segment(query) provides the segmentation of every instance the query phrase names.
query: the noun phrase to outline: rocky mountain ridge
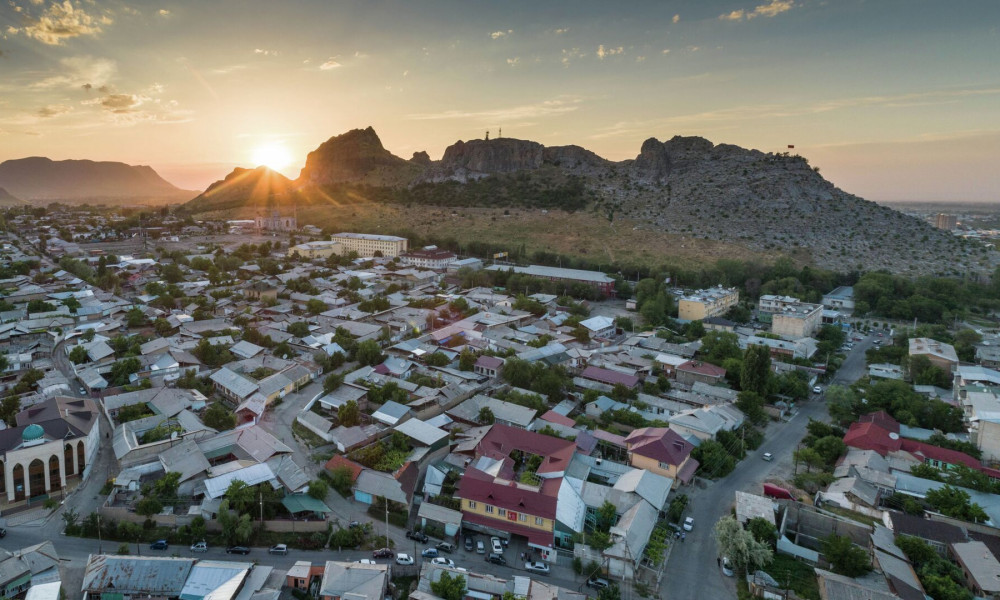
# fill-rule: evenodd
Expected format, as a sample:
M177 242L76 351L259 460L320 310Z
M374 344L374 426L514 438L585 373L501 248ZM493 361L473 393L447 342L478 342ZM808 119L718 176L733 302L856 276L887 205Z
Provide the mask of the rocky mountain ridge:
M416 152L409 161L396 156L384 148L374 129L368 126L331 138L310 154L292 192L269 195L279 202L325 203L392 202L410 205L507 207L582 210L612 222L626 218L638 229L730 242L754 250L808 254L816 265L840 271L881 269L909 273L954 273L990 269L997 260L996 253L956 238L921 221L840 190L826 180L803 157L761 152L727 144L714 144L705 138L676 136L663 142L651 137L643 143L636 158L614 162L576 145L547 147L537 142L512 138L460 141L448 147L440 160L432 161L426 152ZM209 191L186 205L187 210L198 212L237 207L242 191L229 194L223 206L213 200Z

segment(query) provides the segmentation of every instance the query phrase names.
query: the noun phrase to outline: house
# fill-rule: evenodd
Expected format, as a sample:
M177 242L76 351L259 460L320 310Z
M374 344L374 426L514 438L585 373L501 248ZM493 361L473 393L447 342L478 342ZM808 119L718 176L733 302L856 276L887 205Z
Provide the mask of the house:
M615 332L615 325L614 320L606 316L595 316L580 322L580 325L586 328L591 338L609 338L614 336Z
M366 469L361 472L354 484L354 499L365 504L373 504L376 498L381 498L402 504L409 505L416 487L417 479L419 474L417 464L408 462L393 473L387 473Z
M400 261L404 264L412 266L435 270L445 270L458 258L455 254L449 251L438 248L434 246L430 246L419 250L413 250L405 252L399 255Z
M721 367L701 361L688 361L676 367L676 378L678 382L691 385L697 382L701 382L711 385L716 385L724 381L726 370Z
M852 314L855 306L853 286L840 286L823 296L822 303L825 307L839 312L846 315Z
M82 591L87 597L99 598L106 594L128 595L135 597L154 596L160 598L179 598L190 573L196 561L194 558L135 556L119 556L99 554L91 554L83 575Z
M690 456L694 447L692 443L684 439L676 432L668 428L647 428L634 429L625 439L629 463L632 467L649 470L651 472L684 484L690 483L699 465L698 461Z
M629 389L634 389L638 387L641 379L635 375L594 366L588 366L579 376L584 379L597 382L609 386L622 385Z
M210 376L214 389L222 395L235 403L241 403L258 390L258 384L226 367L222 367Z
M962 570L969 588L977 598L1000 599L1000 562L983 541L970 541L961 543L953 543L950 547L950 555Z
M743 413L733 405L723 404L684 411L669 417L668 422L670 428L689 440L693 437L700 441L714 439L720 431L733 431L742 425L745 419Z
M480 355L477 359L474 365L474 373L492 378L498 377L505 360L492 356L486 355Z
M31 587L48 582L61 580L59 569L60 559L52 542L46 541L38 544L10 552L4 551L0 555L0 598L11 598L18 596Z
M956 351L952 345L928 338L909 338L909 351L908 353L911 358L917 356L924 356L929 360L931 364L940 368L950 375L959 364L959 360Z
M287 256L291 257L297 254L299 257L307 259L326 258L332 255L341 255L345 253L338 242L333 241L317 240L318 241L305 242L288 248Z
M389 577L388 572L389 564L365 564L358 562L326 561L319 589L319 600L350 600L364 598L385 598L387 593Z

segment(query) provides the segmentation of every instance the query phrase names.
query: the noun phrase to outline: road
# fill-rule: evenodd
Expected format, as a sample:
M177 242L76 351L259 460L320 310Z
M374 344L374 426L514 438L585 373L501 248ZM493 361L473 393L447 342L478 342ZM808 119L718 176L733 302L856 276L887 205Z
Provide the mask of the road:
M791 461L795 447L805 434L809 419L826 420L828 416L821 397L800 404L797 414L786 423L772 424L767 428L765 442L738 465L735 471L723 479L710 483L703 489L694 488L687 491L690 499L687 515L694 518L695 528L671 551L662 587L662 597L671 600L695 600L703 598L735 598L735 580L726 576L711 561L719 555L712 532L714 524L729 513L735 501L735 491L760 493L762 482ZM872 346L874 338L869 337L855 345L831 383L848 385L866 373L865 351ZM774 461L768 462L758 458L766 452L773 453Z

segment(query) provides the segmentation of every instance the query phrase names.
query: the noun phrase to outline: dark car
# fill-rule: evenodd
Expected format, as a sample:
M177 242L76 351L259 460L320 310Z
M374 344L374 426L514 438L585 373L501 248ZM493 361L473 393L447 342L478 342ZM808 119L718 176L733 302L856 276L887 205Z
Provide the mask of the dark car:
M607 579L601 578L602 577L593 576L587 580L586 584L587 586L598 590L609 587L610 584Z
M157 540L150 544L150 549L155 550L167 550L169 546L167 540L161 539L162 540Z
M485 560L488 562L499 565L506 566L507 562L505 558L501 554L491 553L487 555Z
M408 539L412 539L421 543L427 543L429 538L425 533L417 531L409 531L405 534Z
M373 558L391 558L395 555L392 549L388 548L381 548L373 551Z
M233 554L248 555L251 551L249 547L241 546L231 546L226 549L226 553Z
M441 542L436 545L436 547L438 550L449 553L453 553L455 550L455 545L449 542Z
M4 538L6 536L7 532L5 528L0 528L0 538Z

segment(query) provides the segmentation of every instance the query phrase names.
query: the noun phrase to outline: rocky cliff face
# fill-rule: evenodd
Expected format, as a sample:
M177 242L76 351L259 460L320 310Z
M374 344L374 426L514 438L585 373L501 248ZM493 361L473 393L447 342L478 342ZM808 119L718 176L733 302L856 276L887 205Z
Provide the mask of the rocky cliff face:
M27 201L88 201L101 199L175 197L188 194L161 178L150 166L134 166L118 162L98 162L87 160L68 160L56 161L43 157L31 157L22 159L8 160L0 164L0 185L12 195Z
M355 129L329 139L308 155L305 165L297 181L299 185L326 185L344 183L368 183L376 185L394 185L407 184L424 169L416 162L407 161L394 155L384 148L378 136L372 127L364 129Z

